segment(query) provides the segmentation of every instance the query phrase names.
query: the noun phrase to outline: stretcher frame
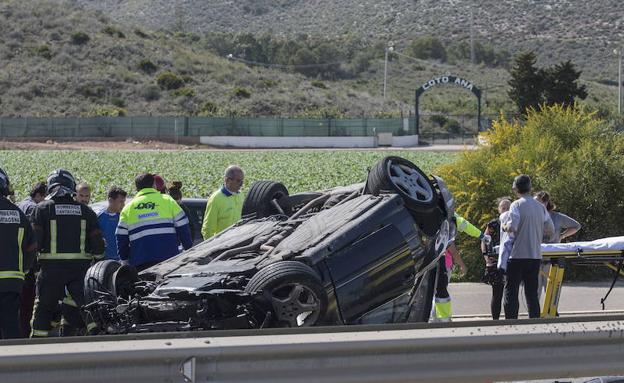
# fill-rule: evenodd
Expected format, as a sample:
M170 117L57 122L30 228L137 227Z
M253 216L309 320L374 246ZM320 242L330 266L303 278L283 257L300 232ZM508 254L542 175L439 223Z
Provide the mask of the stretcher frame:
M624 271L620 265L624 260L624 249L620 250L588 250L579 248L574 251L543 251L542 254L543 259L550 260L550 265L545 294L541 314L541 318L552 318L558 316L558 308L559 300L562 288L566 262L574 265L593 266L605 266L619 273L614 278L613 285L619 276L624 276Z

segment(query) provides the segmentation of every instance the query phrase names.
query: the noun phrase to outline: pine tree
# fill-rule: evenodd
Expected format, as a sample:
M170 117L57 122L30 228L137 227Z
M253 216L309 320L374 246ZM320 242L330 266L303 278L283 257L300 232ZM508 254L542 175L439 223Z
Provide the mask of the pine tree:
M587 98L587 93L585 85L578 85L577 82L582 71L576 71L573 63L568 60L545 70L545 76L544 99L546 103L550 105L555 104L561 104L565 106L570 106L574 104L575 97L582 99Z
M537 109L543 100L544 86L544 80L542 72L535 66L536 62L536 55L532 52L524 52L515 57L511 72L511 78L508 83L511 89L508 91L508 95L515 104L522 115L526 114L527 109L531 107Z

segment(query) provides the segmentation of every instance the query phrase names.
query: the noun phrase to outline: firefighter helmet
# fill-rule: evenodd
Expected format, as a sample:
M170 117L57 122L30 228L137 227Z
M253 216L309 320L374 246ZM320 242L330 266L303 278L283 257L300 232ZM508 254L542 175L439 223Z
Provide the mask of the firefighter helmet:
M64 169L60 168L55 170L48 175L46 185L46 191L49 195L57 186L65 187L69 192L75 193L76 183L74 178L72 174L68 171Z
M10 182L8 176L4 170L0 168L0 195L5 196L9 196L7 195L11 194L10 189Z

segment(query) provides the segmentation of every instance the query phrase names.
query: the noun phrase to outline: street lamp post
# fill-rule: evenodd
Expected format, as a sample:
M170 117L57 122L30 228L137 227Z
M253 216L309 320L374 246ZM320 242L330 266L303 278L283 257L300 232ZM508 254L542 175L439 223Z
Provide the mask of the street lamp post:
M618 114L621 114L622 104L622 77L621 79L622 73L622 49L620 48L618 53L619 53L618 75Z
M392 42L391 42L386 45L385 51L384 72L383 96L384 100L386 99L387 81L387 72L388 58L389 52L393 52L393 46Z
M618 55L619 58L618 63L618 115L620 115L622 111L622 57L622 48L616 48L613 52Z

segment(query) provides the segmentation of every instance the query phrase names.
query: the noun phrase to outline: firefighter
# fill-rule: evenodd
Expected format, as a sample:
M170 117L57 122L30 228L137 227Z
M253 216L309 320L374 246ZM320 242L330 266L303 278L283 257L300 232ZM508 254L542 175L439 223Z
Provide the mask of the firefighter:
M58 302L65 297L65 289L72 296L78 307L84 305L84 277L92 262L103 257L104 243L96 215L91 208L74 200L76 186L74 178L68 170L58 169L49 174L47 179L46 200L37 205L33 217L33 223L39 249L40 272L37 279L35 307L33 316L31 337L45 337L49 335L54 314L58 309ZM96 327L91 323L87 323L87 330Z
M20 297L26 273L34 263L36 247L35 237L29 221L25 214L6 197L10 194L10 182L6 173L0 168L0 249L3 249L0 253L0 339L20 338L21 334L19 315L21 302Z

